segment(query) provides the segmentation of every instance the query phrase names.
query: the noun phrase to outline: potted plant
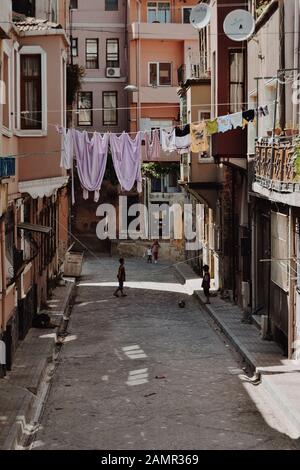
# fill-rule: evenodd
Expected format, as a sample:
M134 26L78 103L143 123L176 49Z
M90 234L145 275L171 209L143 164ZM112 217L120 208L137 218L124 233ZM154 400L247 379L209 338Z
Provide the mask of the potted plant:
M287 136L293 136L298 134L298 130L294 127L292 121L289 121L286 125L285 129L284 129L286 137Z
M277 122L275 128L275 135L280 136L282 134L282 130L280 126L279 122Z

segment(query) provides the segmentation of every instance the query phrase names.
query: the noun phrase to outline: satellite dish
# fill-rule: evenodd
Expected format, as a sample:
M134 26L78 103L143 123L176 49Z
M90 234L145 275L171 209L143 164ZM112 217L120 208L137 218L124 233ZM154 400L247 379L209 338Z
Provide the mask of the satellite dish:
M211 6L205 3L200 3L193 7L191 11L190 18L190 22L194 28L198 30L202 29L208 25L210 21L211 15Z
M236 41L243 41L248 39L253 33L255 29L255 21L252 15L248 11L240 9L238 9L229 13L226 17L223 24L223 28L225 33L231 40Z

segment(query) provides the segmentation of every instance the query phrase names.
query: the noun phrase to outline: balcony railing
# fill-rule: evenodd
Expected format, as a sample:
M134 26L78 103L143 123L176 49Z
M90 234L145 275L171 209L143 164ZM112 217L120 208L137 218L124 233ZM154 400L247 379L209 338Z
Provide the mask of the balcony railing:
M255 172L254 180L262 186L268 189L283 192L287 192L300 191L300 180L298 179L294 162L295 146L292 138L283 137L274 140L273 145L268 138L262 140L256 144L255 167L254 174Z
M200 79L210 79L210 75L209 71L204 68L202 64L191 64L187 65L181 65L178 69L178 83L181 87L187 80Z
M4 158L0 158L0 178L7 178L13 176L15 176L16 172L15 158L11 157L6 157Z

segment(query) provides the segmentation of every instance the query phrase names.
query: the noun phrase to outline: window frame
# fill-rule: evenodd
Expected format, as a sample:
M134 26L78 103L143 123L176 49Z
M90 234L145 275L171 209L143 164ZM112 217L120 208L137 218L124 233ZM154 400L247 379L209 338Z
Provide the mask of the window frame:
M232 113L238 112L245 109L246 93L246 57L245 48L231 48L228 52L228 63L229 85L229 112ZM230 59L232 54L242 54L243 62L243 81L241 82L231 81L231 63ZM242 85L242 102L240 108L235 107L233 110L232 106L232 102L233 104L231 93L231 85ZM237 106L237 103L235 101L234 106Z
M119 68L120 66L120 49L119 38L106 38L106 68L112 67L113 68ZM117 60L109 60L108 57L109 54L108 49L108 45L109 41L116 41L117 45ZM116 63L113 65L108 65L111 63ZM110 54L112 54L111 52ZM115 65L116 64L118 65Z
M191 13L192 9L192 6L183 6L182 9L182 24L190 24L189 20L188 22L186 22L184 20L184 10L190 10Z
M155 22L157 22L163 24L169 24L172 22L171 13L171 2L169 1L147 1L147 23L151 24ZM158 5L164 3L169 5L169 9L167 9L165 10L169 12L169 21L160 21L158 18L158 14L159 10ZM149 21L149 10L153 9L152 10L156 9L155 10L155 18L157 18L153 21ZM149 4L153 4L154 3L156 4L155 8L154 6L149 6Z
M118 11L119 9L119 4L118 0L114 0L116 3L116 8L108 8L109 6L109 2L112 0L105 0L105 11Z
M77 109L78 113L77 118L77 126L80 127L88 127L93 126L93 92L91 91L79 91L77 94ZM90 108L80 108L79 105L79 96L82 94L89 94L91 98L90 103ZM89 124L80 122L80 109L90 111L90 119Z
M3 53L2 68L0 65L0 72L3 68L3 81L0 85L2 85L3 89L0 89L0 94L1 92L4 94L6 102L2 104L3 109L2 126L2 133L8 137L12 137L13 125L12 111L13 107L13 92L14 78L13 57L14 49L11 50L6 42L7 41L3 41ZM7 58L7 83L4 76L4 56L8 57ZM7 126L4 122L5 117L4 115L5 111L5 107L7 107Z
M99 38L86 38L85 43L85 68L88 70L98 70L99 68ZM88 59L88 54L92 54L87 52L87 47L89 41L96 41L97 51L96 67L89 67L88 64L88 60L92 61L90 60L92 59Z
M168 87L172 86L172 62L156 62L152 61L154 62L148 62L148 86L155 87L155 86L164 87ZM160 84L160 64L166 64L170 65L170 84ZM152 64L156 64L157 83L155 85L151 83L150 78L150 68Z
M115 90L110 91L108 90L104 90L106 91L102 91L102 120L103 126L118 126L118 92ZM113 108L105 108L105 104L104 99L106 94L114 94L114 95L116 98L115 114L116 118L114 122L109 122L105 121L105 111L108 110L115 109Z
M47 96L47 53L42 47L38 46L23 46L17 51L16 78L17 76L16 96L17 94L16 107L17 122L16 124L15 135L22 137L38 137L47 135L48 126L47 105L48 107ZM41 56L41 74L42 92L41 117L42 125L41 129L30 128L28 129L22 129L21 126L21 55L33 55L37 54Z
M26 110L24 109L25 105L25 95L26 91L25 84L28 82L34 83L34 87L36 87L38 99L37 100L37 110L33 111L35 117L30 122L30 118L26 119L26 114L25 117L21 117L21 129L26 131L31 130L42 130L42 110L41 112L42 104L42 64L41 57L39 57L39 75L35 77L36 76L30 76L26 77L22 75L22 61L26 58L35 58L38 56L35 54L23 54L20 59L20 63L21 67L20 69L21 89L21 112ZM35 120L39 121L41 122L35 122Z

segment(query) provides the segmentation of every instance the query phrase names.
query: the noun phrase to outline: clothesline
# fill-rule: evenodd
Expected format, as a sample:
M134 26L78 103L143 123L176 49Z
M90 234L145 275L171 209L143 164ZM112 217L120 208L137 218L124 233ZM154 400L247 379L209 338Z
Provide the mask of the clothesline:
M133 139L126 131L120 134L108 132L103 133L95 132L90 140L87 131L80 132L74 128L68 129L57 125L57 130L62 136L62 144L61 167L72 171L72 202L75 203L73 164L74 154L76 157L78 174L83 191L83 198L87 199L90 191L94 193L95 202L99 201L99 194L103 179L107 162L108 150L110 146L113 163L117 177L122 189L129 192L137 182L137 192L142 192L142 176L141 172L142 154L142 137L145 141L145 156L144 161L160 161L161 149L168 153L176 152L181 155L189 152L198 153L204 153L209 149L208 137L218 132L223 133L246 125L254 121L256 115L265 116L269 114L268 105L258 108L226 115L210 120L205 120L186 125L182 128L178 126L164 129L155 129L148 131L138 131Z
M180 102L176 104L160 105L159 106L155 105L147 106L123 107L101 108L87 108L65 109L51 110L47 110L47 113L53 113L68 112L77 113L81 111L88 111L121 110L152 109L162 109L177 108L180 106ZM248 102L222 102L224 103L219 103L214 106L226 106L247 105L248 107ZM205 111L212 106L212 103L202 103L198 104L190 104L190 107L207 108L202 110ZM20 111L22 115L31 114L40 114L44 110L35 110L33 111L29 110ZM271 100L269 101L264 101L265 104L274 104L276 100ZM273 78L276 79L276 77Z

